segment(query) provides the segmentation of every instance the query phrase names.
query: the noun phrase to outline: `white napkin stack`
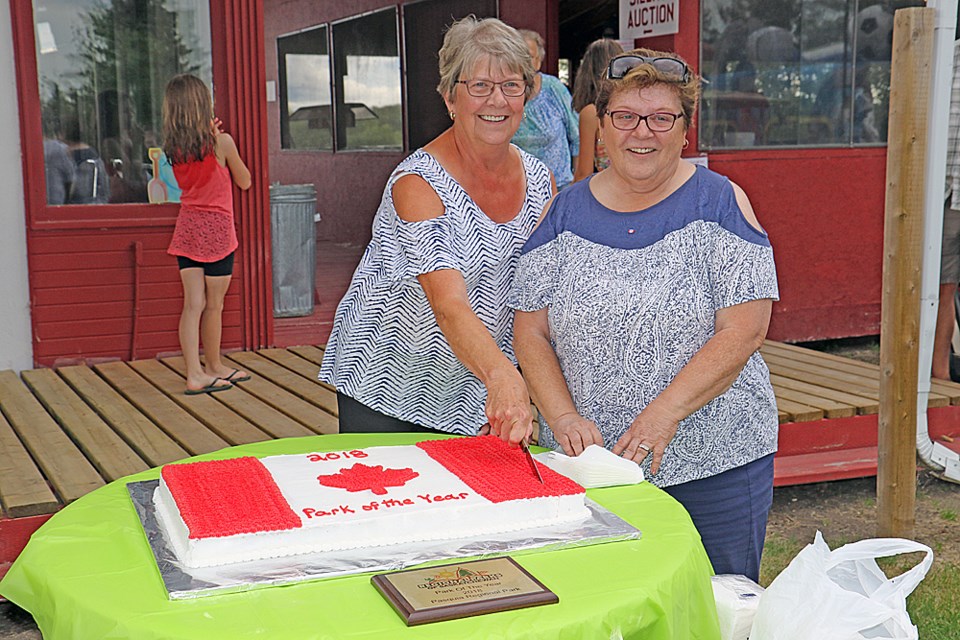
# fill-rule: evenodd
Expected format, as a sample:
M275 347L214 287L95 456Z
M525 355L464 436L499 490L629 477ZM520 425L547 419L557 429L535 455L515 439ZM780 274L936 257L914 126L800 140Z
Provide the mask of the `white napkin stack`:
M644 479L643 469L634 462L616 455L603 447L594 444L587 447L579 456L571 457L556 451L533 454L537 461L544 464L557 472L570 478L585 488L594 488L641 483Z

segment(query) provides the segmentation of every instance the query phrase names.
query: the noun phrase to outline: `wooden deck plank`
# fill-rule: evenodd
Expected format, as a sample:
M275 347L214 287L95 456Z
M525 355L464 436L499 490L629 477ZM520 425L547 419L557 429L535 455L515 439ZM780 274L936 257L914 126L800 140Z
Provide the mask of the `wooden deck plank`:
M805 392L815 396L832 399L856 407L858 415L871 415L877 413L879 408L879 402L875 399L809 383L777 375L771 374L771 380L775 393L779 393L781 389L788 389Z
M786 377L818 385L846 391L879 400L879 378L873 379L860 374L832 369L821 368L809 363L797 362L780 356L768 355L764 358L771 372ZM928 398L928 407L941 407L950 405L950 400L945 396L931 392Z
M231 445L246 444L268 440L270 436L214 398L214 394L184 395L185 379L155 359L129 361L129 366L165 394L178 405ZM234 388L217 393L222 394L243 393Z
M59 508L59 502L6 418L0 412L0 504L6 517L14 518L53 513Z
M823 386L839 389L879 400L880 395L878 379L875 384L872 380L860 378L847 372L818 368L814 365L799 363L792 363L782 364L771 358L767 363L771 369L771 373L776 372L785 376ZM932 408L948 406L952 403L948 397L931 391L928 396L928 407Z
M334 415L338 415L338 404L335 390L331 390L330 386L319 381L317 377L319 370L319 366L311 361L305 359L285 349L263 349L257 351L257 354L297 374L314 384L317 397L322 407Z
M112 387L87 366L79 365L59 368L58 373L89 406L146 461L152 466L158 466L188 457L190 454L167 434L132 405Z
M125 363L113 362L94 366L95 370L127 400L163 430L191 455L197 455L221 449L229 446L226 441L188 413L138 374Z
M770 373L784 377L834 389L842 389L851 393L876 400L879 400L879 385L856 379L842 379L827 373L813 369L809 365L805 366L800 362L798 367L789 362L785 363L772 358L765 358Z
M256 396L246 392L247 382L236 385L240 393L229 393L223 392L212 394L212 398L225 405L261 430L275 438L312 436L317 434L303 425L265 403ZM161 362L167 367L178 374L182 378L185 374L185 365L182 356L162 358Z
M289 347L287 350L313 363L319 368L322 362L324 351L323 347L313 346L296 346L294 347Z
M788 365L798 369L803 369L816 372L824 376L850 382L856 384L879 388L879 369L873 370L855 365L848 367L835 367L831 361L811 362L796 358L791 354L770 352L762 355L766 362L775 362Z
M11 426L47 479L52 484L60 499L66 504L105 484L103 479L91 463L50 416L13 371L0 371L0 408Z
M335 394L304 376L294 372L256 353L248 352L238 352L229 355L229 359L259 376L267 379L298 397L320 408L333 416L338 416L338 407Z
M839 402L823 396L785 387L778 388L774 386L774 392L778 404L783 400L791 401L812 407L821 410L825 418L834 418L849 417L857 414L857 407L851 404Z
M784 398L777 398L777 405L778 411L783 411L789 414L789 421L796 422L804 422L823 419L825 413L818 408Z
M328 433L337 433L339 426L337 418L292 394L270 381L260 376L253 376L251 380L239 384L244 391L257 398L267 405L301 424L315 433L321 434ZM178 365L174 359L174 369L181 373L182 359Z
M79 447L104 478L110 481L148 469L149 465L105 422L51 369L38 369L21 372L21 378L48 412Z
M801 347L779 342L767 341L761 349L761 353L765 358L767 353L788 357L793 360L810 363L824 368L852 372L861 371L868 372L879 381L880 371L878 365ZM960 383L936 379L931 379L931 391L938 395L948 397L951 405L960 405Z

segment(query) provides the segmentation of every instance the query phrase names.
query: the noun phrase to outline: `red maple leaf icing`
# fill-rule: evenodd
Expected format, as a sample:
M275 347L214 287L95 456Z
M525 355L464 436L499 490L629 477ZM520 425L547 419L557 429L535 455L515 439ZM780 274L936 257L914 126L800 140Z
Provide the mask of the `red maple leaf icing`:
M336 474L318 476L318 480L321 485L345 489L350 492L356 492L370 490L376 495L387 495L387 487L401 487L407 482L419 476L418 473L409 468L397 469L384 469L382 465L368 466L361 463L357 463L349 468L343 468Z

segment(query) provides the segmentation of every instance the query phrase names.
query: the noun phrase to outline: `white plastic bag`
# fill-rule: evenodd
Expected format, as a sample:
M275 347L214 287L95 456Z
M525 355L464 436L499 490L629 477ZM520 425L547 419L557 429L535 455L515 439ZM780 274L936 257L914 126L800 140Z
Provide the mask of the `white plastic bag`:
M857 640L874 638L902 640L917 640L918 633L906 610L906 599L927 574L933 559L932 550L925 545L905 539L891 538L861 540L831 551L818 530L813 543L804 548L769 586L761 597L749 640ZM900 576L888 579L874 559L919 551L925 552L925 558L919 564Z
M733 574L721 574L712 576L711 580L715 599L722 640L747 640L759 603L760 597L764 591L762 587L746 576Z

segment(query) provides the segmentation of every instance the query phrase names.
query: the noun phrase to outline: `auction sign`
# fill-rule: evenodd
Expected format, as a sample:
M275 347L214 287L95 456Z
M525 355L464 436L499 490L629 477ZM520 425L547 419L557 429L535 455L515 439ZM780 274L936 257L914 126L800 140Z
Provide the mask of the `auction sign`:
M619 0L619 10L620 40L627 40L679 33L678 20L680 0Z

